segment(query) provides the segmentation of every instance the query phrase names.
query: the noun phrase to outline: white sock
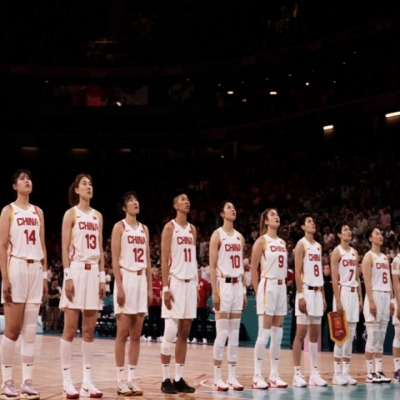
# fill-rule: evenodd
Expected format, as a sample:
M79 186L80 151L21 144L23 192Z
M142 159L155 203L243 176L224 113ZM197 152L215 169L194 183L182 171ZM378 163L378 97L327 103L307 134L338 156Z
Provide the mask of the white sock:
M334 373L336 374L340 373L340 368L341 364L339 360L339 362L335 361L334 362Z
M295 365L294 370L295 375L300 375L301 373L301 371L300 366L296 366Z
M15 344L16 342L11 340L4 336L2 337L1 344L1 366L3 382L13 378L12 377L13 367L12 367L15 349Z
M27 380L32 380L33 366L35 364L31 363L22 363L22 370L23 382Z
M87 383L91 382L91 372L93 356L94 348L94 342L90 342L82 341L82 345L83 373L83 382Z
M382 370L382 359L380 358L375 358L375 368L377 372L381 372Z
M184 364L180 364L176 363L175 366L175 382L179 381L182 377L183 376Z
M318 372L318 365L317 361L318 357L318 344L317 342L313 343L314 342L309 342L309 346L310 366L310 371L311 373Z
M236 377L236 364L228 364L229 378L229 380L234 380Z
M63 376L63 380L71 380L71 374L70 370L71 364L71 353L72 343L64 340L65 339L61 339L60 342L60 356L62 372Z
M120 367L116 367L117 373L117 380L119 381L123 381L125 379L125 375L124 366Z
M214 365L214 381L216 381L220 379L221 377L221 365L217 366Z
M349 368L350 362L348 361L343 361L342 366L343 375L344 374L349 374Z
M165 379L170 379L170 364L162 364L162 371L163 381L167 380Z
M367 372L369 373L373 373L374 371L373 364L373 360L366 360Z
M135 379L135 374L136 366L132 365L129 365L128 370L128 381L134 381Z

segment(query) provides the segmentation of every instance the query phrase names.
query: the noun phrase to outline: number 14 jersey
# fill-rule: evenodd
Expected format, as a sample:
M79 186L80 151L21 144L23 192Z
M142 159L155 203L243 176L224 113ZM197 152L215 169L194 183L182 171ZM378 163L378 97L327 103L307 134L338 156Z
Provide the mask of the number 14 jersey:
M100 259L100 246L99 242L100 240L99 215L97 211L93 209L88 213L83 213L77 206L73 207L74 221L72 228L70 251L70 261L89 263L98 263Z

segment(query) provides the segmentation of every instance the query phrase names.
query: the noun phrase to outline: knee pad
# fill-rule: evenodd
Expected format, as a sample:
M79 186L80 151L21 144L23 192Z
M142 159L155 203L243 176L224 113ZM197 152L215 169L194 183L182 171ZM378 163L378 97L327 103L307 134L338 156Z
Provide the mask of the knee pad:
M396 325L395 326L394 328L395 332L393 342L393 347L398 348L400 348L400 326Z
M257 339L261 342L259 343L263 344L265 348L266 347L268 343L269 339L271 335L271 330L269 329L264 329L262 328L259 330L258 337Z
M337 358L341 359L342 357L342 345L339 345L335 344L334 349L334 357Z
M161 353L167 356L171 356L173 346L173 342L176 337L177 333L177 322L173 319L165 319L165 324L164 333L161 345Z
M375 345L375 352L378 353L383 353L383 347L387 329L387 322L380 322L379 327L379 334L377 342Z
M30 344L34 343L36 335L37 326L36 324L34 325L30 324L32 325L28 325L24 326L21 332L22 339L26 342Z
M230 329L228 345L227 358L229 362L235 362L237 361L237 357L239 341L239 340L240 319L232 319L230 320L229 331Z
M220 319L216 321L216 325L217 333L214 343L213 352L213 357L215 360L222 361L223 357L223 350L224 348L229 335L229 320L227 319Z
M370 353L374 353L376 350L375 351L375 347L379 342L380 336L379 325L377 324L372 324L368 323L367 325L366 323L367 337L367 341L366 343L365 350Z
M349 331L349 336L346 341L343 345L343 354L342 354L344 358L351 358L353 341L354 339L356 327L356 324L354 323L348 323Z
M25 342L30 344L34 343L36 335L37 326L37 322L40 305L36 304L29 303L25 305L24 315L23 317L24 319L21 331L22 338Z
M271 346L274 345L278 346L279 347L281 346L283 335L283 328L273 326L271 329Z

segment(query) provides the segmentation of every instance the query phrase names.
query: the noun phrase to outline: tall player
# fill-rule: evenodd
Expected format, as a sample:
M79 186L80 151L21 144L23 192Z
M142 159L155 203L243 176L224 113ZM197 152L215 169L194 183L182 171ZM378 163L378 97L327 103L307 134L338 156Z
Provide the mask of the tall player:
M214 367L214 386L220 391L226 391L230 388L237 391L243 390L243 386L236 380L236 368L239 339L240 320L243 310L247 305L246 287L244 279L243 253L244 239L242 235L234 229L234 222L236 218L236 209L230 201L224 201L219 208L220 215L223 220L223 225L213 232L210 241L209 252L210 277L212 288L212 298L216 322L216 336L213 349ZM221 379L221 368L225 343L228 338L227 356L229 367L229 377L226 383Z
M60 355L63 378L63 395L68 399L74 399L82 397L100 398L104 394L94 386L91 380L91 372L94 349L94 333L98 315L98 311L102 309L102 300L105 295L105 278L102 231L103 225L103 219L101 214L90 206L90 201L93 196L93 189L91 176L87 174L78 174L69 189L69 203L71 208L65 212L62 224L62 258L64 269L64 278L60 306L64 311L64 327L62 337L60 341ZM82 343L83 377L81 389L77 392L71 380L71 347L78 326L79 314L82 309Z
M304 214L298 219L298 224L304 232L304 237L297 242L295 249L295 275L297 291L296 296L296 335L293 344L293 351L294 375L292 383L293 387L305 387L308 386L300 371L301 354L303 342L307 333L307 331L309 335L310 375L308 384L311 386L327 386L327 382L321 378L318 369L318 338L321 326L321 319L326 306L323 285L322 260L322 249L320 244L314 240L313 236L316 230L315 223L311 214Z
M391 303L391 288L389 263L387 258L380 250L383 243L383 237L379 229L376 228L367 232L367 236L371 244L371 250L365 254L362 263L362 268L364 279L366 294L364 302L364 314L367 332L367 339L365 351L367 370L366 383L390 383L391 379L382 372L382 364L383 346L388 323L393 306Z
M140 337L143 325L144 317L152 300L152 277L149 244L149 233L148 228L136 219L139 212L139 203L135 192L129 191L122 196L120 210L125 215L124 219L115 224L112 232L111 241L112 262L115 280L114 291L114 299L117 328L117 335L115 343L115 356L117 372L118 385L117 394L125 396L142 395L143 391L135 384L135 373L138 361L140 349ZM126 383L124 370L125 358L125 348L128 334L130 338L129 347L129 360L128 379Z
M278 372L278 368L283 332L283 326L284 318L287 313L287 294L285 281L287 274L287 253L285 241L279 238L277 232L280 225L280 220L278 212L275 208L268 208L260 216L260 236L253 245L251 263L252 284L257 296L258 335L254 351L254 373L252 387L256 389L281 388L285 388L289 385L281 379ZM270 355L270 372L268 384L264 381L261 370L266 346L271 336ZM260 281L258 272L259 264L261 268Z
M186 358L187 344L192 320L196 317L197 295L197 270L196 247L196 228L186 220L190 209L190 203L188 197L183 190L176 190L173 195L173 206L176 211L176 218L165 225L161 236L161 261L163 288L162 316L165 320L164 334L161 345L161 359L163 380L161 386L161 391L167 394L174 394L178 392L189 393L195 393L195 388L189 386L183 378L183 372ZM174 340L176 336L175 359L175 378L173 383L170 378L170 361Z
M352 350L352 346L358 320L363 306L360 281L358 271L358 254L356 250L350 246L352 238L352 233L347 223L343 221L335 225L335 233L340 240L340 244L335 248L331 256L331 276L334 295L333 306L333 310L341 314L344 309L349 330L349 335L345 343L341 345L335 344L334 351L334 374L332 382L335 385L354 385L358 382L349 374L349 367Z
M18 169L12 177L13 188L16 192L16 200L3 208L0 218L0 262L2 277L2 302L4 306L5 330L1 343L1 366L3 382L1 389L1 399L15 399L19 398L32 400L40 398L39 392L32 387L32 376L34 361L37 321L40 305L43 300L47 295L47 262L45 244L44 217L41 209L29 203L29 196L32 191L31 173L24 169ZM12 367L16 342L21 333L22 382L20 395L14 386L13 373Z
M394 378L396 382L400 382L400 252L393 260L391 268L392 270L392 280L394 295L393 303L394 305L394 313L392 317L392 323L394 327L394 335L392 349L395 373L394 374Z

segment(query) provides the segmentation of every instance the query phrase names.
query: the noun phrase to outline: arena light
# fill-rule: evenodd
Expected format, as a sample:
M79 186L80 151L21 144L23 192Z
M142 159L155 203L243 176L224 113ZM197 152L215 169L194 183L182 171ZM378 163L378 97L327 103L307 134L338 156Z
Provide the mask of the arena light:
M245 103L247 102L247 99L242 99L242 102Z
M271 90L270 95L277 95L277 92L276 91L272 91Z
M400 111L396 111L398 112L394 112L386 114L385 113L385 117L389 119L390 118L391 118L395 117L400 116Z
M119 150L121 151L119 152L124 153L131 153L131 149L129 148L123 148Z
M334 125L327 125L323 127L323 130L326 131L324 132L329 131L334 129Z
M235 93L232 91L228 91L227 93L228 95L232 95Z
M21 147L22 150L27 151L36 151L40 149L37 147L23 146L25 147Z

